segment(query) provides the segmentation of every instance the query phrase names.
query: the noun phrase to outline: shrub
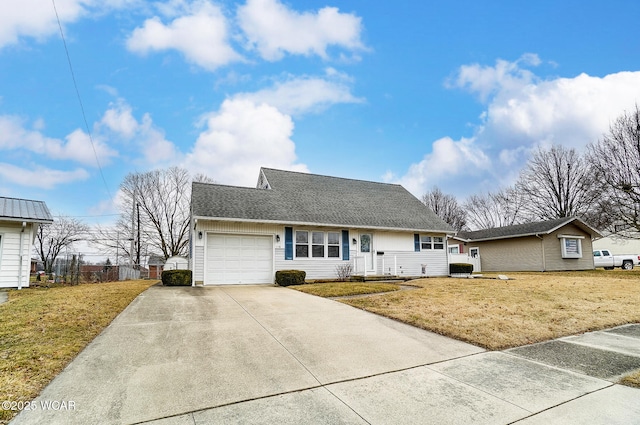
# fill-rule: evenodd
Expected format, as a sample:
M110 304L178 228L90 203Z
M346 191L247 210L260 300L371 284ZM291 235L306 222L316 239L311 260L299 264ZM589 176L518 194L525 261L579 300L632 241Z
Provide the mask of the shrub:
M452 274L471 274L473 271L473 266L472 264L462 263L451 263L449 266L449 273Z
M280 286L286 286L303 284L305 283L306 273L305 271L297 270L282 270L276 272L275 281Z
M168 286L191 286L192 282L192 270L166 270L162 272L161 278L163 285Z
M345 281L351 276L353 269L353 265L350 263L345 263L336 266L336 274L339 281Z

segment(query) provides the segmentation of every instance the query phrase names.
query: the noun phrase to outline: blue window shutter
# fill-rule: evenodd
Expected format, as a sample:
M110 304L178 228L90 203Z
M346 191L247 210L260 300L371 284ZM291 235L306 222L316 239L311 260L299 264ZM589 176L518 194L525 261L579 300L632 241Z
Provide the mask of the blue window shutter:
M285 227L285 260L293 260L293 231L292 227Z
M420 238L419 234L414 234L414 248L415 252L420 252Z
M349 231L347 230L343 230L342 233L342 259L345 260L349 260Z

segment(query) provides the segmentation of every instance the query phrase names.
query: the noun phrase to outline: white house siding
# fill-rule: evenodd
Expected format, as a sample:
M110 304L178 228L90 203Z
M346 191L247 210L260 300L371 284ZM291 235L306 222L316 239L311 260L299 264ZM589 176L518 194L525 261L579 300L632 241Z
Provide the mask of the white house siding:
M640 255L640 235L637 235L639 239L634 239L624 238L616 235L612 235L593 241L593 250L599 250L606 249L615 255Z
M290 226L293 230L322 231L336 231L349 230L350 260L342 260L342 243L340 258L309 258L284 260L285 225L214 221L198 219L193 234L193 248L192 255L194 284L203 284L205 279L206 243L208 233L248 235L273 235L274 259L274 270L304 270L308 279L329 279L337 277L336 267L348 263L354 264L354 260L359 256L359 235L365 233L373 234L373 249L376 268L367 274L388 274L395 261L397 274L401 276L422 276L422 264L426 265L424 276L444 276L448 274L447 255L446 250L434 250L415 252L414 243L414 232L385 231L366 229L347 229L340 227ZM382 258L384 258L386 273L382 266ZM446 236L443 234L429 234L433 236ZM357 245L352 244L352 239L356 239ZM199 239L199 232L204 234ZM384 255L376 255L384 251ZM278 242L276 235L281 238Z
M444 250L436 250L426 251L419 252L395 251L384 251L384 255L377 255L377 274L387 274L401 276L409 276L413 277L420 276L446 276L448 273L448 264L447 257ZM384 260L384 269L381 267Z
M29 287L30 260L30 253L33 241L33 225L28 223L23 233L21 223L2 223L0 226L0 288L13 288L18 287L20 272L20 240L22 237L22 287Z

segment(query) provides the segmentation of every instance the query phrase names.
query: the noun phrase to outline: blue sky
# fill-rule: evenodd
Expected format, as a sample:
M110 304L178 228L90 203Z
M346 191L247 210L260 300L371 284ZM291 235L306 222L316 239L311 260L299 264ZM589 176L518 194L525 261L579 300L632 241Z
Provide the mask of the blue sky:
M433 1L415 2L243 0L239 1L55 0L93 144L90 143L51 0L25 0L0 3L0 195L44 200L54 213L83 217L88 223L113 221L120 182L127 173L175 165L206 174L221 183L253 186L261 166L401 184L418 196L436 185L460 199L512 183L533 148L557 143L582 150L607 130L610 122L640 100L640 51L636 20L640 13L640 2L628 0L598 1Z

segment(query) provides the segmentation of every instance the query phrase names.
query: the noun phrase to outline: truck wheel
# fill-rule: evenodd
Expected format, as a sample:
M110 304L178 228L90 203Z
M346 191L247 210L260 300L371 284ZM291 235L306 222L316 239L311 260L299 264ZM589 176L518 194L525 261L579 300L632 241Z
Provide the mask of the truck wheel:
M622 265L622 268L625 270L632 270L633 268L633 262L631 261L624 261Z

